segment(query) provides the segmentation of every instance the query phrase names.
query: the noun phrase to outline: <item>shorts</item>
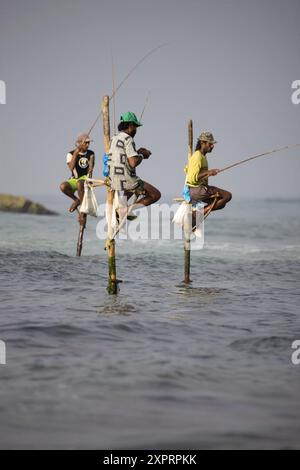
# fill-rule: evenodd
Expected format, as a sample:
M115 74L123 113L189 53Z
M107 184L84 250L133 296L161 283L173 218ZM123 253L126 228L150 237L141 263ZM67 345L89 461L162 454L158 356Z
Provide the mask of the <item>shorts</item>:
M192 199L192 202L200 202L198 201L204 202L208 202L210 201L212 196L216 195L217 191L218 193L218 188L217 188L213 186L198 186L196 187L189 187L191 199Z
M71 187L73 193L75 193L77 189L77 183L79 180L83 180L83 181L87 179L87 175L84 175L80 177L76 179L77 178L71 178L67 180L67 181Z
M144 185L144 181L140 179L138 181L138 186L133 190L131 191L134 192L137 196L145 194Z
M124 187L121 189L116 189L119 191L124 191L125 193L129 193L136 194L137 196L145 194L144 185L144 181L139 178L136 178L135 182L134 180L134 186L130 189L124 188ZM109 179L109 185L113 190L115 189L116 190L113 185L111 179Z

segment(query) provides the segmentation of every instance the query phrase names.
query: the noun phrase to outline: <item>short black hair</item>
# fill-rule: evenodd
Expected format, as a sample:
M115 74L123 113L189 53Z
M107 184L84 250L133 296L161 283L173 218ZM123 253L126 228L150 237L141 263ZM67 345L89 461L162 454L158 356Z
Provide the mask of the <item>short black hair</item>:
M200 150L202 141L200 140L198 140L196 144L195 151Z
M125 130L128 129L128 128L131 124L136 125L134 122L127 122L121 121L118 126L118 131L120 132Z

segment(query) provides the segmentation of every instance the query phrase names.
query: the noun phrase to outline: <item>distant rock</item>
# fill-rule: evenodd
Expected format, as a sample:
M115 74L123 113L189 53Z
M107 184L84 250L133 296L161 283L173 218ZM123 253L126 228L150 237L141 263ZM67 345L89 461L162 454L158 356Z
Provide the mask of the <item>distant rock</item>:
M51 211L47 209L43 206L37 203L32 202L24 197L5 194L0 194L0 211L16 213L23 213L41 215L59 215L55 212Z

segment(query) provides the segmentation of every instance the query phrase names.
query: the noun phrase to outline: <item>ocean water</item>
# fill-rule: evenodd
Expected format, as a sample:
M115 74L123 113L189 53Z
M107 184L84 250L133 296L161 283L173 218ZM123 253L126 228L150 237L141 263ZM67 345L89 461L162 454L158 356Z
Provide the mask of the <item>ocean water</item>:
M107 265L103 242L96 238L96 220L90 220L86 231L82 258L75 257L78 227L74 216L67 213L65 200L56 205L62 214L57 217L0 214L0 339L6 342L7 365L0 365L0 448L113 449L250 449L300 449L300 367L292 364L292 343L300 338L300 200L233 201L229 208L211 216L205 225L205 249L192 252L192 285L183 286L183 255L181 241L119 241L117 248L118 276L122 281L119 296L109 296L106 291Z

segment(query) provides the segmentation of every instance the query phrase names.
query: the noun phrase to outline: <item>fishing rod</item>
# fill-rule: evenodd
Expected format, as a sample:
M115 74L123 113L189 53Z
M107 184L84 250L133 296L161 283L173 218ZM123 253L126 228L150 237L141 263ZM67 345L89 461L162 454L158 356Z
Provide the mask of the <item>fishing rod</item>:
M116 94L121 87L127 80L131 75L148 57L161 48L166 46L167 44L165 43L158 46L151 50L136 63L132 69L131 69L120 83L113 92L109 99L113 99ZM88 130L88 134L89 136L102 114L102 109L98 114L89 131Z
M256 155L250 157L230 165L226 167L219 170L218 174L222 172L226 171L237 166L247 162L258 158L264 156L268 155L281 151L298 147L300 146L300 144L291 144L293 145L288 145L280 148L274 149L270 151Z
M115 94L115 74L114 61L112 51L111 52L112 71L112 73L113 95L113 131L115 135L116 133L116 102L114 94Z
M142 112L139 118L140 123L141 122L143 115L148 104L149 99L151 92L149 91L146 98L145 104L143 108Z

